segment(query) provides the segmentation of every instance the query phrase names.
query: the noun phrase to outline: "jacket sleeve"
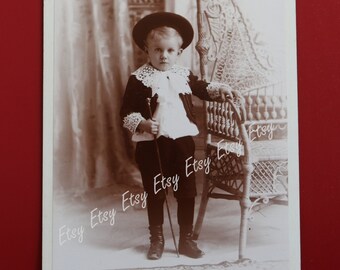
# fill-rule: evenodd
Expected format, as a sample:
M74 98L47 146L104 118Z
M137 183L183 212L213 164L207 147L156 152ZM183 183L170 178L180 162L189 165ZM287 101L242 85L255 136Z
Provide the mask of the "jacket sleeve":
M135 133L138 126L141 121L145 119L142 115L139 104L141 99L143 99L141 91L137 91L140 88L138 80L133 75L129 78L123 98L122 106L120 111L120 115L123 122L123 127L128 129L131 133Z
M220 93L219 88L224 84L216 82L211 82L209 83L202 80L199 80L197 76L193 75L192 71L191 73L190 71L189 80L189 84L193 94L203 100L210 101L220 101Z

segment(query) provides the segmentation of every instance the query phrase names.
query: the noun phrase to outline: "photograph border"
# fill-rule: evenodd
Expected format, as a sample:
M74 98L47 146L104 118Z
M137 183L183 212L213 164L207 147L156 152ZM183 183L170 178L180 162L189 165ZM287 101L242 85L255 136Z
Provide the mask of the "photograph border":
M54 29L55 19L54 8L55 0L44 0L44 31L43 84L43 269L47 270L52 269L53 231L53 129L53 103L54 75ZM286 21L286 33L287 46L286 63L287 88L291 90L287 93L289 107L288 114L288 144L289 148L288 155L289 179L294 179L289 182L289 226L290 238L289 242L290 248L290 265L291 269L300 269L300 225L299 196L299 168L298 145L298 119L297 96L297 70L296 47L296 21L295 0L285 0L286 11L290 16Z

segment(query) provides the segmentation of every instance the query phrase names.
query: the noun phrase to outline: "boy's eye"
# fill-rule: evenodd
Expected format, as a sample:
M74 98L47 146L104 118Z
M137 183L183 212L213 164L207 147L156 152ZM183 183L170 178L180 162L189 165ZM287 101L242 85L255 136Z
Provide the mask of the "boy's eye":
M174 52L174 49L169 49L168 52L170 53Z

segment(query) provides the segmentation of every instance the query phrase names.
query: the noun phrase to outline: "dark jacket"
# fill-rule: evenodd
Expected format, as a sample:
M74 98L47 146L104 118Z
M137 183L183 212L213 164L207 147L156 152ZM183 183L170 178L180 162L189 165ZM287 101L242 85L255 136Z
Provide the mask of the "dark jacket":
M128 81L123 99L123 102L120 113L122 119L131 113L135 112L139 112L145 119L149 119L150 117L147 101L148 98L151 98L151 109L153 114L155 110L157 105L157 95L151 97L152 93L152 89L150 87L146 87L142 82L137 79L135 75L131 75ZM210 84L199 79L190 72L189 79L188 83L191 89L193 94L203 100L211 101L212 100L209 95L206 88ZM192 97L191 94L179 94L182 101L188 117L195 124L195 119L193 111Z

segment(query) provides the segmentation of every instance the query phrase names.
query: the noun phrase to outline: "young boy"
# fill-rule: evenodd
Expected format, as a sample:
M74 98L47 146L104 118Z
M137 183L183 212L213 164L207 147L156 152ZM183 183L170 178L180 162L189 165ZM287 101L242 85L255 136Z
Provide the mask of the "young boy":
M137 23L133 30L133 37L136 44L149 56L149 62L133 72L128 81L121 111L121 116L124 122L123 126L132 132L132 140L137 142L135 155L137 163L141 172L144 189L148 193L147 202L147 209L151 244L147 255L148 259L161 259L164 247L164 240L162 228L163 222L163 209L166 193L165 189L171 186L178 204L177 213L177 218L180 228L179 253L194 258L199 258L204 255L192 238L195 199L196 193L195 174L187 172L186 167L188 160L193 160L195 148L192 136L198 135L198 131L192 109L191 95L193 94L204 100L225 100L226 96L232 97L231 91L227 86L216 83L208 83L199 80L187 68L176 65L176 61L186 47L193 41L193 30L191 24L183 17L173 13L161 12L146 16ZM157 147L154 140L156 137L162 168L162 173L159 165Z

